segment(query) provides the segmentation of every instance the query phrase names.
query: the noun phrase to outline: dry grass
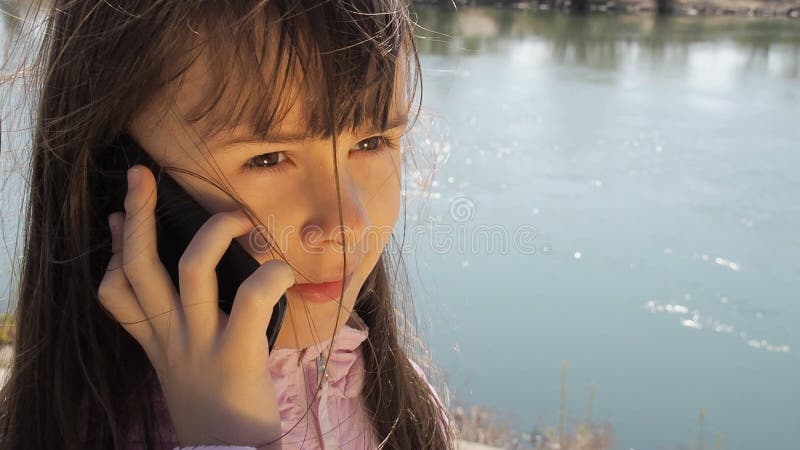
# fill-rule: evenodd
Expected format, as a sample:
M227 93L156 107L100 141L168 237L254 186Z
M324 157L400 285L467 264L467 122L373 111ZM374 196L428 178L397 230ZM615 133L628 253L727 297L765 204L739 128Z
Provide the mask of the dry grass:
M16 333L16 322L14 316L10 314L2 314L0 317L0 345L8 345L13 344Z
M607 450L611 448L612 442L612 427L608 424L598 426L585 421L578 423L572 432L565 433L563 444L559 444L558 431L552 426L547 426L543 430L535 429L531 433L520 432L515 429L513 420L506 418L499 418L487 408L477 405L466 408L460 406L451 411L462 439L467 441L504 449L521 450L525 449L542 450Z

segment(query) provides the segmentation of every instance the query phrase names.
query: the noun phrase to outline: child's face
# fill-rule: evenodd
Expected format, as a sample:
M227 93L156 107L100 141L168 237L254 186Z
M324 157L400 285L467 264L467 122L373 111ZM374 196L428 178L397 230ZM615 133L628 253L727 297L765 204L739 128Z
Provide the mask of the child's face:
M391 130L366 129L358 133L342 133L337 139L337 158L343 222L348 248L340 247L340 220L331 140L314 139L285 143L262 142L229 143L232 138L252 138L246 129L227 130L225 134L205 141L211 158L198 141L197 130L201 125L189 125L180 116L207 89L201 65L190 69L173 106L166 115L161 113L161 105L153 105L135 117L129 131L158 163L176 166L217 180L240 196L240 200L249 205L269 231L287 262L294 267L297 283L317 283L339 279L343 271L343 250L347 257L347 273L352 273L342 300L340 320L336 322L339 301L316 302L306 301L291 289L287 292L289 307L275 347L304 347L327 338L346 321L360 288L380 257L398 217L400 205L400 186L401 156L399 146L380 148L381 142L370 137L383 136L398 144L407 119L403 108L397 108L398 126ZM238 209L237 205L215 187L195 177L173 172L173 176L199 203L212 212ZM268 251L262 237L254 232L236 239L259 262L280 258L279 254ZM275 135L303 136L305 130L298 111L292 110L275 131Z

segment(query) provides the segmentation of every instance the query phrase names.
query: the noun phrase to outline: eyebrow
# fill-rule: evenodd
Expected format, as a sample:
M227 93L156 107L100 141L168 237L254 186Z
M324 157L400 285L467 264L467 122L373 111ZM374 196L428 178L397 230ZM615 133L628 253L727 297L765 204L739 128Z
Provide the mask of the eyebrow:
M299 143L314 139L316 137L303 133L276 133L268 135L266 139L261 139L253 137L234 137L221 140L215 143L215 146L222 147L238 144L247 143L286 144ZM408 122L408 117L399 116L389 120L386 126L383 130L379 130L375 127L367 128L369 131L384 132L406 126Z

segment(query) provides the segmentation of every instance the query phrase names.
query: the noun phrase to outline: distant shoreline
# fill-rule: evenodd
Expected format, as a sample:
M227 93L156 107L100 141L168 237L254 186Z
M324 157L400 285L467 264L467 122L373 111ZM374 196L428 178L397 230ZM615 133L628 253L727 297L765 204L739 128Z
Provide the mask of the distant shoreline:
M666 11L661 13L664 17L675 16L723 16L766 17L800 19L800 0L675 0L620 0L594 1L588 0L587 13L654 14L658 14L659 6ZM530 11L542 11L571 12L572 0L546 0L511 2L500 1L494 2L479 2L459 0L455 0L455 4L459 7L475 6L498 7ZM452 1L420 0L415 0L414 4L425 5L439 5L452 7Z

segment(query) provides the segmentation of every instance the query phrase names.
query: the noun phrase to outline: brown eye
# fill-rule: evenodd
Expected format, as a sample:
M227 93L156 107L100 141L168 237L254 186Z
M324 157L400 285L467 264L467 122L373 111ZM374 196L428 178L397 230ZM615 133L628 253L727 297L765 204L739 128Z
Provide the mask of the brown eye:
M245 164L247 169L261 170L272 169L286 159L285 155L281 152L273 152L269 153L265 153L252 158Z
M381 148L385 143L383 137L379 136L374 136L363 140L356 144L351 150L375 150Z

